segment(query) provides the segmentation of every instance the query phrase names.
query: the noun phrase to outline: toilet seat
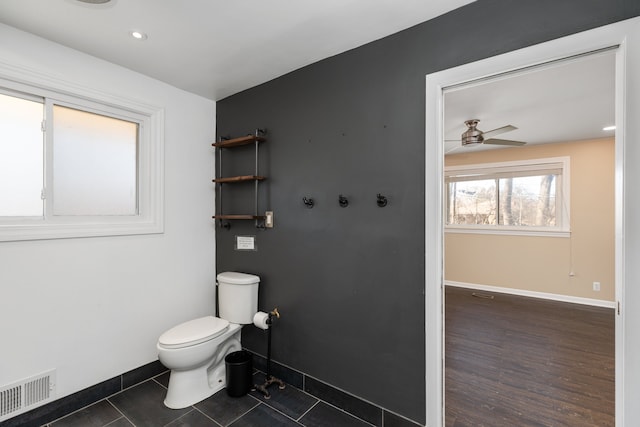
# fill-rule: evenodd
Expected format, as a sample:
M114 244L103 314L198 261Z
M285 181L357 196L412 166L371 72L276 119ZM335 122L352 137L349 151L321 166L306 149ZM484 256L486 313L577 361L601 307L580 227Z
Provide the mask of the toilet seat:
M191 346L205 342L223 334L229 327L229 321L213 316L204 317L185 322L170 329L161 335L158 341L161 346L165 348L181 348Z

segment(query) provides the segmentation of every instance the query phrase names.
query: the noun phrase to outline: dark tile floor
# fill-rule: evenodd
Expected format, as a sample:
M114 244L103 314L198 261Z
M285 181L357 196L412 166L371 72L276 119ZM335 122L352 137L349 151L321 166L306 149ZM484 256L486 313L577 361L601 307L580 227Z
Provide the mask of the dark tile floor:
M47 425L49 427L123 427L127 426L174 427L244 427L301 426L312 427L321 426L368 427L372 425L326 403L290 385L281 391L276 386L270 387L271 398L267 400L257 391L239 398L230 397L224 389L207 399L191 407L179 410L172 410L165 407L163 403L168 383L169 373L165 373L136 385ZM265 375L259 372L254 375L255 383L262 383Z

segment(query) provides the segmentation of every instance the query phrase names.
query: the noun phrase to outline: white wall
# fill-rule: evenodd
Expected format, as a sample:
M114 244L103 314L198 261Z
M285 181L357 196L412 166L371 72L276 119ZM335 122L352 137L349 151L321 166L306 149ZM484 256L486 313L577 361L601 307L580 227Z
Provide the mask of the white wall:
M153 235L14 242L0 242L0 386L53 368L57 369L57 394L62 397L157 359L155 344L162 331L180 322L214 312L215 248L213 214L213 153L210 144L215 139L215 102L183 91L120 67L0 24L0 61L51 75L68 82L164 108L165 112L165 233Z

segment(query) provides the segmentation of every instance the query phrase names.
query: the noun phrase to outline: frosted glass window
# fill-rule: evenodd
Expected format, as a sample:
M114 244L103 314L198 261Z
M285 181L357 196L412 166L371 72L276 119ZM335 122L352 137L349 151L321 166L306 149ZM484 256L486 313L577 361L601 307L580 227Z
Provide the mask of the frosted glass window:
M123 120L61 106L53 105L53 215L137 215L137 158L138 124Z
M70 93L68 82L57 80L56 76L26 76L23 82L0 79L0 205L0 242L47 239L148 234L162 233L164 229L163 205L164 113L163 108L139 103L113 95L77 88L78 93ZM10 71L0 63L0 74Z
M41 196L44 178L43 142L42 122L43 118L43 103L7 95L0 93L0 217L43 216L43 202Z

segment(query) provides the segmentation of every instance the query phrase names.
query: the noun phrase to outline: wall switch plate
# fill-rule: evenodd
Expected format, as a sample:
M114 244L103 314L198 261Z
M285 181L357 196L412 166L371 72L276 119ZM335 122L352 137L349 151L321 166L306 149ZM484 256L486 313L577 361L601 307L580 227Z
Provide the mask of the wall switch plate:
M268 228L273 228L274 224L274 218L273 211L266 211L265 216L266 216L265 221L265 227Z
M600 291L600 282L593 282L593 290L596 291Z

